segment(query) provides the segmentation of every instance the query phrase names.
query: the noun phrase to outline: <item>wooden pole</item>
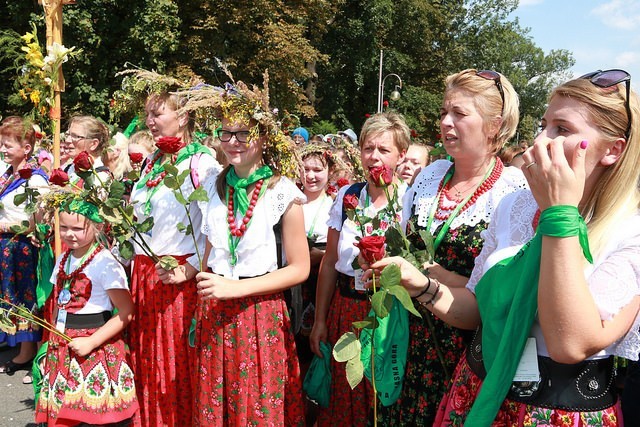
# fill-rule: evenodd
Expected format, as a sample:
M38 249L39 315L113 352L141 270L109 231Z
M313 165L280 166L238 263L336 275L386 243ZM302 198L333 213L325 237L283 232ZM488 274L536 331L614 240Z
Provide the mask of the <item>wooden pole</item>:
M76 0L39 0L44 7L46 28L46 47L52 46L54 42L62 45L62 37L63 21L62 6L66 4L74 4ZM61 94L65 89L65 83L61 64L58 70L58 81L54 83L54 106L50 111L50 116L54 124L53 139L53 146L54 168L60 168L60 144L61 122ZM58 213L55 214L54 231L55 235L54 244L54 250L56 257L61 253L61 244L59 230Z

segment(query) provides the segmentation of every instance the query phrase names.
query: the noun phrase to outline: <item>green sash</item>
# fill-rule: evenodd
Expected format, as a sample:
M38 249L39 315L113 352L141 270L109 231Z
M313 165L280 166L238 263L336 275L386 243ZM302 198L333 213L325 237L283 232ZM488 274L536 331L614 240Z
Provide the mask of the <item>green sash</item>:
M464 426L490 426L509 390L537 312L537 302L540 262L543 236L560 237L578 236L586 259L592 263L592 257L589 250L586 226L576 206L551 206L541 213L537 230L535 236L514 256L501 261L488 270L477 284L476 296L482 321L482 352L487 375Z

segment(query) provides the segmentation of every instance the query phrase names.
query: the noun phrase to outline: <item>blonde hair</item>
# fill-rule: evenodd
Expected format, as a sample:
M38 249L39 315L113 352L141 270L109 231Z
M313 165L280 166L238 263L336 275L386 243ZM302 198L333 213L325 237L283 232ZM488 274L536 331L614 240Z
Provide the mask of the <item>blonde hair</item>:
M475 107L482 117L486 129L490 129L495 123L497 117L501 117L500 126L491 143L493 154L497 154L511 137L515 135L519 121L519 98L512 85L506 77L498 72L504 96L504 103L495 81L478 76L476 69L467 69L449 76L445 80L445 99L450 92L457 91L463 91L473 96Z
M78 115L71 118L68 125L70 128L74 123L81 127L82 127L84 135L87 139L96 139L98 142L96 149L90 153L93 157L100 157L106 148L109 141L110 134L109 129L103 121L95 117L87 115Z
M119 132L115 134L106 150L107 151L114 148L120 150L118 158L115 161L115 165L111 165L106 163L115 180L121 180L125 174L129 172L133 169L130 160L128 152L129 139L122 133ZM104 160L109 159L106 154Z
M623 138L630 119L631 126L625 148L619 158L614 164L607 167L596 183L590 196L580 208L581 213L588 225L591 251L596 254L603 248L612 224L618 223L637 211L640 204L640 191L638 187L640 175L640 103L636 93L631 90L629 102L631 117L626 116L626 93L625 82L610 88L599 88L586 79L576 79L565 83L553 90L550 100L556 97L564 97L573 99L581 103L587 111L590 120L600 131L603 139L608 142L612 142L619 138Z
M129 144L132 145L134 144L139 145L145 149L148 153L152 153L156 150L155 141L152 134L149 130L141 130L134 133L129 139Z
M361 149L366 140L370 137L387 131L392 133L394 143L400 152L406 151L411 141L411 132L402 115L393 111L382 112L375 114L368 118L363 125L358 141Z

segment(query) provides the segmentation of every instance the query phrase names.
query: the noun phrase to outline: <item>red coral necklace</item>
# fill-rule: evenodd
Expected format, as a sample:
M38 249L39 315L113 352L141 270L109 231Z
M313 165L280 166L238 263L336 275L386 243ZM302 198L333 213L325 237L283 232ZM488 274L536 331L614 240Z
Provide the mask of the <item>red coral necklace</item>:
M163 169L162 172L155 177L149 179L145 184L148 188L152 188L157 186L163 180L166 175L166 173ZM155 162L162 156L162 152L158 151L151 160L146 166L144 172L145 175L149 174L152 172Z
M265 180L261 179L256 182L249 205L245 214L238 226L235 220L235 211L234 207L233 196L235 189L229 185L228 208L228 215L227 219L231 236L237 237L239 238L243 236L253 215L254 209L259 197L261 189Z

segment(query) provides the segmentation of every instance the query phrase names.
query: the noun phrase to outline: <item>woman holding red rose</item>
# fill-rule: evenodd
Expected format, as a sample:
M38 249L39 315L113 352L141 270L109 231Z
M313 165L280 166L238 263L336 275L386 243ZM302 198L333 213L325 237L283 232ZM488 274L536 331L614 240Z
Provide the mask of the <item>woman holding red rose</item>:
M71 144L72 149L75 154L70 160L73 164L68 168L62 168L70 175L70 181L75 184L80 179L77 173L77 166L80 165L83 170L89 170L91 165L104 183L113 177L105 163L107 156L106 151L108 147L110 133L108 128L105 123L101 120L92 116L80 115L71 118L65 136L65 144Z
M202 216L195 203L188 205L190 220L183 205L176 198L172 190L163 184L165 164L173 164L181 172L188 169L193 170L182 186L182 193L186 199L204 179L219 172L220 168L208 149L200 144L191 142L193 124L188 114L176 113L185 100L177 95L166 93L151 95L146 103L146 124L156 140L157 149L143 165L139 181L134 184L130 198L138 223L153 217L153 227L144 236L147 244L157 256L171 255L181 264L173 270L166 271L156 266L154 261L137 246L133 265L131 291L135 306L133 321L129 324L129 338L140 406L140 418L135 422L145 426L193 426L192 417L193 394L190 379L193 364L192 351L188 345L187 336L196 305L195 271L200 269L193 237L199 244L199 254L204 252L204 236L199 232ZM189 224L191 219L194 235L188 235L178 229L177 224ZM187 275L187 266L193 267Z
M431 280L452 287L464 287L473 268L475 258L484 244L480 233L487 228L493 211L504 196L526 187L526 181L519 169L505 168L497 155L504 144L514 135L518 122L518 97L509 81L504 76L492 71L463 70L446 78L444 99L441 109L440 131L444 148L453 160L438 160L425 167L416 177L404 200L403 217L409 239L417 240L417 229L426 230L434 236L434 263L426 267ZM470 339L470 332L450 326L429 311L428 305L415 304L423 317L410 316L410 338L405 375L401 396L395 404L387 407L379 405L378 416L382 425L406 426L433 424L439 402L445 391L454 368ZM434 292L435 286L428 292Z
M366 318L370 310L370 304L360 279L363 270L354 270L352 264L360 251L354 244L362 236L383 236L390 223L399 220L400 204L389 211L384 186L389 185L389 193L395 192L395 200L401 200L407 187L392 173L403 159L410 142L410 130L401 115L393 112L386 112L371 116L364 124L359 139L362 166L368 178L366 183L362 183L354 194L349 194L359 187L345 186L340 190L331 209L328 222L327 247L321 266L317 285L315 322L310 337L311 350L321 358L320 341L327 342L333 346L341 335L352 329L352 322ZM352 391L346 379L345 364L332 361L332 382L329 408L320 408L318 426L366 426L372 413L373 391L369 382L363 381ZM376 229L369 223L348 219L344 213L348 209L354 209L360 218L380 216L381 226ZM395 218L391 212L396 212Z
M14 197L24 195L26 187L47 187L47 176L38 166L37 160L31 156L36 141L34 129L27 120L12 115L3 120L0 126L0 153L9 167L0 178L0 241L0 301L8 301L14 304L30 308L36 306L36 289L37 283L36 270L38 253L28 236L12 232L11 227L20 226L23 221L32 221L32 216L25 212L25 202L16 205ZM15 371L25 369L30 371L32 360L36 353L36 344L41 338L41 331L33 327L31 323L21 322L16 318L10 317L11 327L3 323L0 332L0 342L5 342L12 347L20 344L20 352L0 368L0 372L12 375ZM0 307L7 309L12 308L0 302Z

